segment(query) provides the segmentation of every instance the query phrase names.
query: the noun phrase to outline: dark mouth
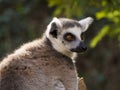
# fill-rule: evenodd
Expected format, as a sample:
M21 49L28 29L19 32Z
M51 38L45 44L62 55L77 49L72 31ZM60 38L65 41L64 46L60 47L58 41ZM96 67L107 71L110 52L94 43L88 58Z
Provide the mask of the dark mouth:
M87 48L83 41L81 41L77 47L71 49L72 52L76 52L79 53L84 52L88 49Z
M83 48L74 48L70 50L73 52L77 52L78 53L85 52L87 49L87 47Z

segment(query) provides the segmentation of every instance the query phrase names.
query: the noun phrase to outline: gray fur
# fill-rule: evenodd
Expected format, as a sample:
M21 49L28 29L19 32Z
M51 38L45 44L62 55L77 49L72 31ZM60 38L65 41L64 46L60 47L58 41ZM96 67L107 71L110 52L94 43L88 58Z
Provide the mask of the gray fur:
M71 28L77 26L77 27L81 27L80 23L78 21L70 19L62 18L59 19L63 26L63 28L68 29L66 28Z
M77 81L74 64L73 65L72 60L65 56L61 54L54 50L49 40L45 37L42 38L42 39L34 41L30 43L28 43L23 46L14 53L10 55L6 58L0 63L0 90L63 90L65 89L55 89L55 88L57 84L56 82L59 81L64 84L66 90L77 90ZM21 53L17 53L17 51L21 50L22 48L22 52ZM8 63L5 63L6 62Z

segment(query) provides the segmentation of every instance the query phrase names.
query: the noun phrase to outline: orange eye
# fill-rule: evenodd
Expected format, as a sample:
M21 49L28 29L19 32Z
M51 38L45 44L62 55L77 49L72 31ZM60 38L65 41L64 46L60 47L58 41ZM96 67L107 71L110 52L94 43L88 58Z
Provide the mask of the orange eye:
M70 33L66 33L68 34L65 34L64 39L67 41L73 41L75 38L75 36Z
M85 34L83 32L81 35L81 40L85 40Z

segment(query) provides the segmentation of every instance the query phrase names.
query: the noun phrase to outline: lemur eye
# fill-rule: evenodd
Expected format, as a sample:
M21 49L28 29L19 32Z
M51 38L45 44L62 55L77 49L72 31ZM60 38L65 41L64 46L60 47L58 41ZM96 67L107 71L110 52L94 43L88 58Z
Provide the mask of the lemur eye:
M81 40L85 40L85 33L82 33L80 37L81 37Z
M70 33L66 33L64 36L64 38L65 40L70 42L71 41L75 40L75 36L74 35Z

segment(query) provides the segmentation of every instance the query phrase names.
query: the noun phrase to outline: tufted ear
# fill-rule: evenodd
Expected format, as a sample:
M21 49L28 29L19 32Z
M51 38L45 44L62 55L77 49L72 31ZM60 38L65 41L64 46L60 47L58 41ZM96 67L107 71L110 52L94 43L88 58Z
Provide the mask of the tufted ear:
M49 34L53 36L55 38L57 38L58 32L59 28L60 30L61 23L58 18L54 17L50 24L48 25L49 29Z
M55 38L57 38L58 28L56 23L54 22L52 23L51 24L50 34Z
M85 32L88 28L90 25L91 23L92 25L93 19L94 18L88 17L86 18L79 21L79 22L82 28L83 32Z

